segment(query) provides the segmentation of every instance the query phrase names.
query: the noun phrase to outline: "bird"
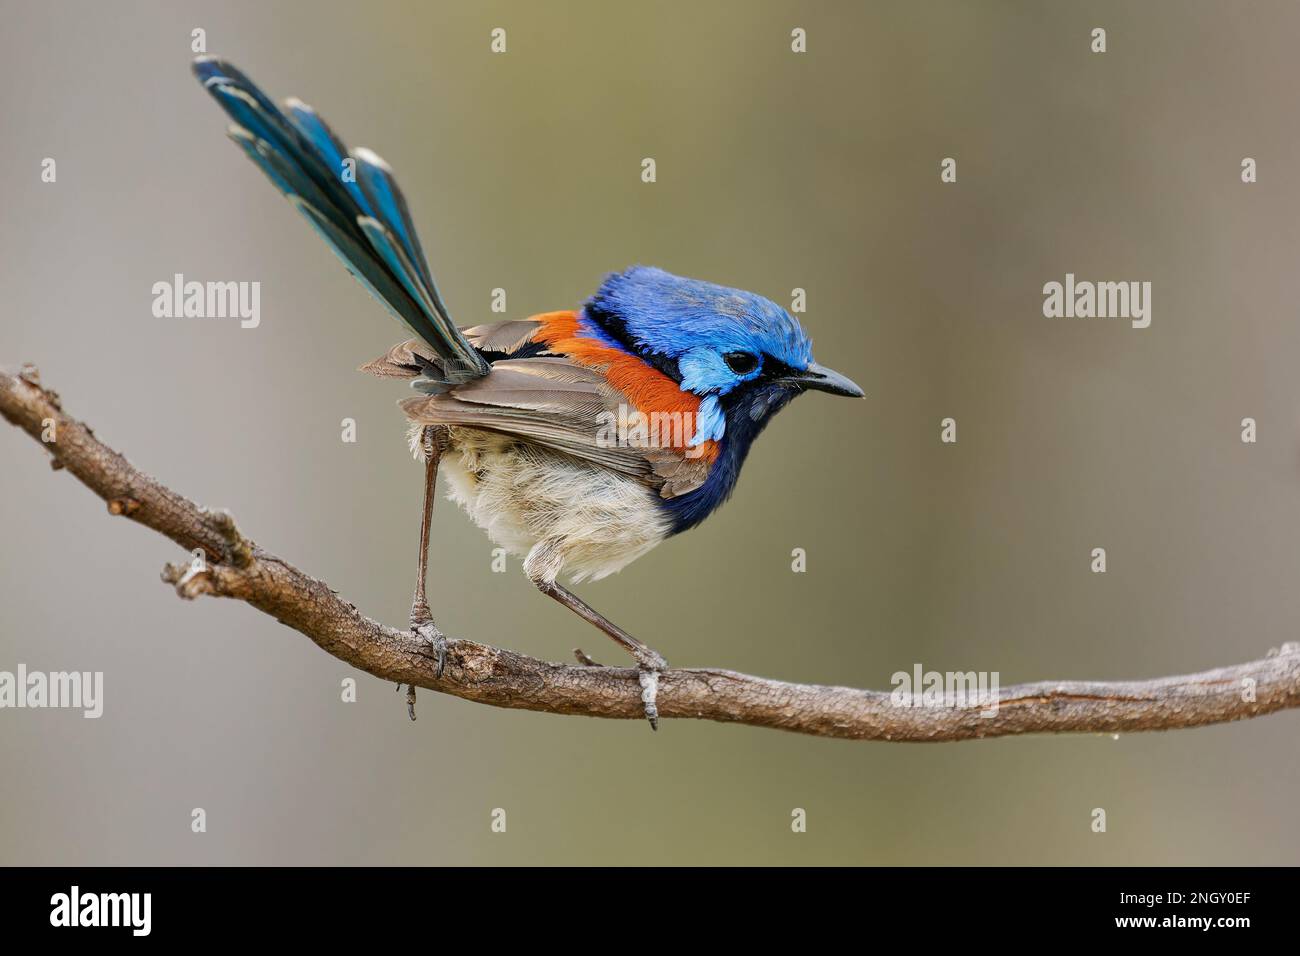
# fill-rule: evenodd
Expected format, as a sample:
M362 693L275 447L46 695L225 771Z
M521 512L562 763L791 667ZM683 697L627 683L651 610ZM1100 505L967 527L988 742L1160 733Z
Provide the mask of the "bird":
M789 311L761 295L639 265L610 273L580 308L463 327L453 321L430 271L408 206L391 168L369 148L350 149L312 108L292 97L279 107L233 63L205 54L192 62L194 75L232 120L227 133L318 232L351 273L412 335L360 370L408 382L412 393L398 404L408 420L411 451L425 466L415 591L410 616L411 631L432 646L441 676L448 647L432 620L426 592L427 562L436 484L441 469L453 499L497 546L519 559L532 585L602 631L628 652L638 667L644 713L653 729L658 727L657 689L666 659L583 601L567 585L610 576L669 538L698 526L730 497L752 444L777 412L807 390L861 399L865 392L849 378L814 361L811 340ZM406 696L414 719L414 686Z

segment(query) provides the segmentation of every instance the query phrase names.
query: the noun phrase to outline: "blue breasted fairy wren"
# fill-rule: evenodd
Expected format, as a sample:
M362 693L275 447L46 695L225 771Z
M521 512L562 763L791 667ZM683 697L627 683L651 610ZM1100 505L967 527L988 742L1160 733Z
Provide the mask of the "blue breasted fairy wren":
M846 377L813 362L810 339L789 312L759 295L638 266L610 275L583 308L464 328L452 322L430 271L405 200L387 163L365 148L350 150L310 107L292 98L280 109L244 74L228 62L204 55L194 62L194 73L234 122L228 133L322 236L354 276L416 336L361 369L382 376L408 379L416 394L400 403L411 424L411 450L425 461L425 488L411 629L437 643L440 668L446 644L432 623L425 593L427 550L435 484L440 463L456 500L497 545L523 560L523 570L536 587L593 624L630 652L641 670L645 713L656 726L655 688L665 658L605 618L557 581L562 572L576 582L613 574L668 537L698 525L729 496L753 441L776 412L806 389L860 398L864 392Z

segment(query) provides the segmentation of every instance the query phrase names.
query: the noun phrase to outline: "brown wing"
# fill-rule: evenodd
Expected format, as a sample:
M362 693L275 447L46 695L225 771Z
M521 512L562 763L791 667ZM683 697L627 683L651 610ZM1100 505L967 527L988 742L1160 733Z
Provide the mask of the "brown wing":
M400 403L407 416L416 422L474 428L513 436L641 480L667 498L696 489L707 478L709 463L701 458L688 458L682 449L629 443L619 429L620 404L626 406L626 398L608 384L600 372L574 364L562 357L535 357L522 359L504 359L493 363L489 375L436 395L412 397Z
M496 360L489 375L438 394L408 398L400 404L412 421L475 428L511 435L642 480L668 499L697 489L708 475L709 463L671 447L649 447L621 442L618 432L619 409L628 402L600 373L557 356ZM511 320L462 329L471 344L484 352L511 355L529 344L540 323L535 320ZM426 344L417 339L397 344L383 356L361 367L363 371L383 377L414 379L438 360Z

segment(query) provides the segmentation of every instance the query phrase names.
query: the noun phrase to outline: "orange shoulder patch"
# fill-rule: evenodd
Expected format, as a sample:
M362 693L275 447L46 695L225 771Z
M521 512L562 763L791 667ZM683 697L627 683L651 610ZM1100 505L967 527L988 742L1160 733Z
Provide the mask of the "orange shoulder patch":
M635 356L585 335L581 329L579 313L575 311L559 311L532 316L532 320L541 323L531 339L536 342L543 342L553 351L565 355L578 364L603 372L609 384L624 394L637 411L647 416L654 414L680 414L693 425L672 447L684 449L694 428L700 402L698 397L682 390L675 381ZM700 447L700 457L709 462L715 461L719 453L717 442L710 439Z

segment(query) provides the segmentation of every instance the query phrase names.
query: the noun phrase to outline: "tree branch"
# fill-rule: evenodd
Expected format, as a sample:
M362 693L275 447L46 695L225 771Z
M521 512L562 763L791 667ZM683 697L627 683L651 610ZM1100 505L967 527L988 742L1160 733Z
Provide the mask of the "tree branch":
M602 667L580 654L578 665L551 663L469 640L449 640L442 677L427 641L365 617L326 585L242 537L228 513L207 510L143 473L94 436L90 428L64 413L57 394L41 386L34 367L14 375L0 371L0 415L40 442L52 426L54 441L44 441L53 467L66 469L108 504L108 510L157 531L191 552L199 550L204 560L165 567L163 577L184 598L211 595L242 600L305 635L329 654L374 676L501 707L610 718L641 719L640 683L635 669ZM1002 688L995 709L986 702L964 706L898 707L887 692L788 683L721 670L669 669L660 678L658 706L661 716L726 721L832 737L881 740L946 741L1040 732L1126 732L1183 728L1249 718L1300 706L1300 644L1287 644L1264 659L1196 674L1131 682L1046 682Z

